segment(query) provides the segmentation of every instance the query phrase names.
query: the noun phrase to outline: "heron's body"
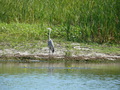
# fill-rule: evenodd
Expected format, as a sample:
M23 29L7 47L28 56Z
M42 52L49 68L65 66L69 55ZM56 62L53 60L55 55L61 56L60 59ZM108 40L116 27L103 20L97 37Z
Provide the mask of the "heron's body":
M48 41L49 53L51 49L52 53L54 53L54 45L52 40L50 38Z
M50 56L50 52L51 50L53 54L54 52L54 44L52 40L53 39L50 39L51 28L48 28L49 32L48 42L49 54Z

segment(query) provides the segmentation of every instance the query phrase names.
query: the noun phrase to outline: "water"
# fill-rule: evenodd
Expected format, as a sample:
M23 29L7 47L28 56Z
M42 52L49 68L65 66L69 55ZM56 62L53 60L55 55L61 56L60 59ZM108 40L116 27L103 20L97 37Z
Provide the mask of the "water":
M72 63L68 62L62 63L54 63L44 62L30 63L6 62L0 62L0 90L120 90L120 64L114 63L105 64L103 63L99 64L89 63Z

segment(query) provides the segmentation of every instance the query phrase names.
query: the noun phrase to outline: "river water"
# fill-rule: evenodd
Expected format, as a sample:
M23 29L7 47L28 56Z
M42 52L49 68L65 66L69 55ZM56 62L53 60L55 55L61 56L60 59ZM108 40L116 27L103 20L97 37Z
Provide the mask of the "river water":
M91 63L65 62L59 62L54 63L48 62L37 62L31 63L13 62L0 62L0 90L120 90L120 63Z

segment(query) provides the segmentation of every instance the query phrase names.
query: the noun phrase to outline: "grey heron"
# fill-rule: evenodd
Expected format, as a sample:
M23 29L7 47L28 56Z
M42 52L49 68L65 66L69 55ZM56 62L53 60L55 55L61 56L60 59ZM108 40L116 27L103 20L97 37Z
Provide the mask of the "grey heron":
M54 52L54 44L51 38L50 37L51 31L52 29L51 28L47 28L49 31L48 42L49 54L49 58L50 56L50 50L53 54Z

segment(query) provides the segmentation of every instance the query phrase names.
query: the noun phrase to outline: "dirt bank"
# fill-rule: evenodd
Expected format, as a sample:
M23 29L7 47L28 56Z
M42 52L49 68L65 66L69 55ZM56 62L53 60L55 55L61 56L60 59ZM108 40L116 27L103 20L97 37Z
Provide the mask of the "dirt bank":
M114 61L116 60L120 60L120 54L115 54L107 53L109 54L98 52L96 52L96 50L92 48L88 47L82 45L82 46L78 43L73 43L69 46L67 46L59 44L56 43L55 46L55 53L51 54L49 58L48 47L32 48L19 50L14 48L1 49L0 52L0 59L8 59L12 58L19 59L24 59L39 60L43 59L47 60L51 59L56 60L79 60L77 61L84 60L110 60Z

